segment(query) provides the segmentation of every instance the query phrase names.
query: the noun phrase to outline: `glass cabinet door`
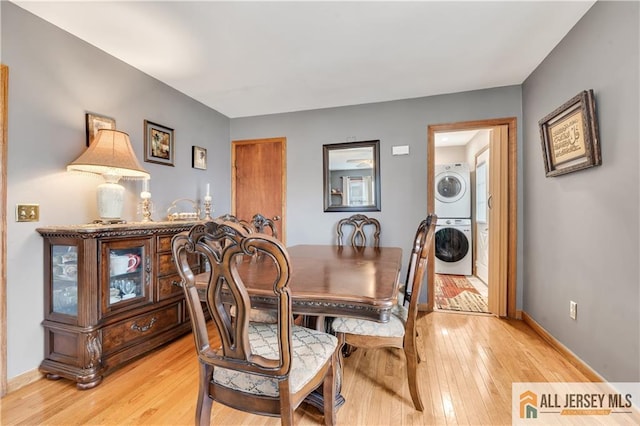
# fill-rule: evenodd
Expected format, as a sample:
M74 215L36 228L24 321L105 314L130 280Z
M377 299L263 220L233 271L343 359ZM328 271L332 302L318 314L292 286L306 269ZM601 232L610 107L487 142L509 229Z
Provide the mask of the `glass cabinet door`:
M103 261L107 261L107 266L103 268L103 277L106 276L105 284L103 288L105 292L103 305L108 311L129 305L133 303L144 302L151 300L149 281L151 277L150 270L150 239L127 241L124 245L121 241L103 245ZM108 290L104 288L108 282Z
M76 246L66 245L51 245L51 271L52 285L51 312L77 316L78 312L78 254Z

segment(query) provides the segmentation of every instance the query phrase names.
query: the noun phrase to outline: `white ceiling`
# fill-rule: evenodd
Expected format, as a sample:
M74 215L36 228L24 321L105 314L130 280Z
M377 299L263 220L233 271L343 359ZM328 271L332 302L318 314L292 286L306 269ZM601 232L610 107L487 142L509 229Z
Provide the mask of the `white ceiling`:
M474 138L482 130L464 130L466 131L444 132L434 133L434 147L440 147L464 146Z
M180 2L158 1L13 1L18 5L193 98L232 118L393 100L520 84L595 2L591 1L524 1L470 2L452 1L364 2L352 1L224 2L218 1Z

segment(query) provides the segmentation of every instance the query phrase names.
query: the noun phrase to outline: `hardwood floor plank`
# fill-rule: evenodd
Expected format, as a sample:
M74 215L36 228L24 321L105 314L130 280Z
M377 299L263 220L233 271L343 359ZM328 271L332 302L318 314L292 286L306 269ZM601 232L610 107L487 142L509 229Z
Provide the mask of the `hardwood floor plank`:
M343 392L346 402L337 413L337 425L503 425L511 424L511 387L513 382L544 381L589 381L586 377L522 321L503 320L487 316L440 312L421 314L418 321L420 362L418 374L425 409L422 413L415 410L408 389L404 356L403 352L384 349L356 350L344 363ZM96 388L80 392L69 380L52 381L44 379L10 393L0 400L0 424L8 425L192 425L194 421L198 366L191 335L187 335L113 372ZM246 414L214 402L211 424L228 425L280 425L280 419ZM322 425L322 416L317 409L303 403L295 412L295 422L300 425Z

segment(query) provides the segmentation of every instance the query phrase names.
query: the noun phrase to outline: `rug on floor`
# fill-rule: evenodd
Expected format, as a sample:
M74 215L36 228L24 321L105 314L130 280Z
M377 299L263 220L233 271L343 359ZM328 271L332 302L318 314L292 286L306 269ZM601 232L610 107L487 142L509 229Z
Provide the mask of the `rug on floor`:
M480 294L470 281L465 276L459 275L453 275L435 274L435 303L438 309L444 310L489 313L486 297Z

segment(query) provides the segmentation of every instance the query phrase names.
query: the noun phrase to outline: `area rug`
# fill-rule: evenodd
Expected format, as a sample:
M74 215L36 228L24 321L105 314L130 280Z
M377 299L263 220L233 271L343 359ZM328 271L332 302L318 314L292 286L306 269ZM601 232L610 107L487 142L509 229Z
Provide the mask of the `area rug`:
M465 276L459 275L453 275L435 274L435 303L438 309L446 310L485 313L489 313L486 297L480 294L470 281Z

